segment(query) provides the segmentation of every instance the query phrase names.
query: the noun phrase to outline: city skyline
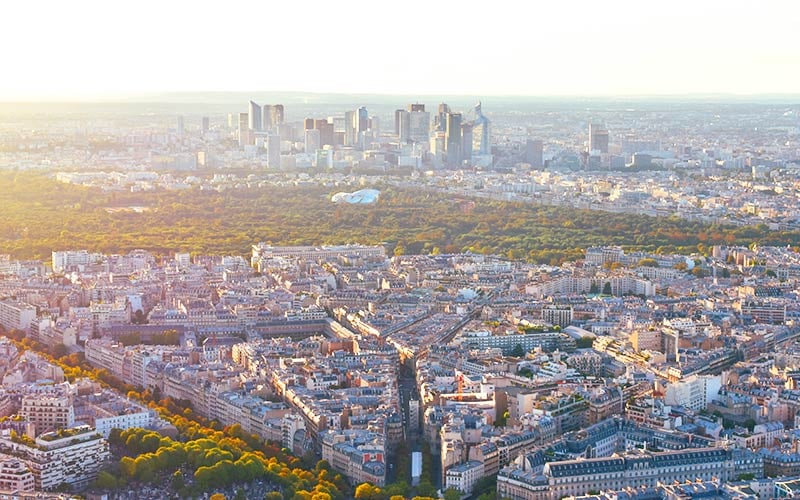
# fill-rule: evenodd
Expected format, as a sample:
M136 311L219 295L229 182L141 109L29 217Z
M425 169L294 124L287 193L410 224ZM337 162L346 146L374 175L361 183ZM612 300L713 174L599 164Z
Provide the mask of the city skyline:
M5 63L8 77L0 83L0 101L73 100L105 100L160 92L239 91L258 89L271 92L547 96L727 94L736 95L795 93L800 69L792 62L800 51L800 40L793 36L792 23L800 14L800 4L777 0L757 5L744 2L675 2L667 13L653 6L627 1L607 5L578 1L563 5L526 5L503 1L489 9L469 6L428 5L418 1L407 2L400 8L378 10L366 2L349 2L343 6L310 1L300 6L238 3L234 9L216 9L179 3L162 5L146 2L124 13L100 2L88 2L80 8L47 1L10 5L9 19L18 19L0 34L0 41L10 48ZM259 30L240 29L247 18L275 20ZM363 31L362 43L354 43L346 34L346 26L356 26ZM449 36L461 41L458 49L447 50ZM34 18L38 36L30 37Z

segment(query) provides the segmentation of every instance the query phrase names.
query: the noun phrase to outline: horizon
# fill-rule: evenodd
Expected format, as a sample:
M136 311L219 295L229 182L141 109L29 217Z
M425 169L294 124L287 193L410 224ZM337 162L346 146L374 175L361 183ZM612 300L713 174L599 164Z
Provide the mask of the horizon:
M616 101L649 102L670 101L678 103L714 103L719 102L762 103L776 103L795 104L800 103L800 92L765 92L745 93L721 92L653 93L588 94L500 94L436 93L422 94L402 92L398 93L386 92L348 92L251 90L253 91L237 90L187 90L139 93L123 93L111 95L85 96L63 96L46 99L36 99L0 100L0 105L63 104L227 104L239 103L243 99L261 100L271 97L285 99L289 101L310 98L337 99L354 98L389 100L395 99L399 102L443 101L447 100L468 101L472 100L547 102Z

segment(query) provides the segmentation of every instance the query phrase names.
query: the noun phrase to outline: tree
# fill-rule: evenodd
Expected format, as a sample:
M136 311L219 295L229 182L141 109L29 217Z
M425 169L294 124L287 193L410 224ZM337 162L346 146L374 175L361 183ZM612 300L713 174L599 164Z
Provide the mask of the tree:
M354 498L358 500L381 500L383 497L381 489L378 487L369 483L362 483L356 487L355 492Z
M430 480L426 478L422 479L417 487L417 493L419 496L430 497L435 497L437 493L436 489L430 481Z
M517 343L519 344L516 344L512 351L510 353L511 356L518 357L523 357L525 356L525 352L521 344Z
M175 471L172 476L171 483L172 488L177 491L181 490L185 487L185 482L181 471Z
M209 499L210 500L227 500L225 495L221 493L216 493L212 495L211 495Z
M461 496L461 493L456 489L451 487L444 491L444 500L460 500Z
M612 287L610 282L605 282L602 289L602 295L609 295L607 296L613 295L612 291Z
M118 483L116 477L110 473L106 471L100 471L95 481L94 486L99 489L104 490L112 490L118 487Z
M489 476L481 478L477 481L473 487L473 496L478 496L482 494L496 491L496 476Z

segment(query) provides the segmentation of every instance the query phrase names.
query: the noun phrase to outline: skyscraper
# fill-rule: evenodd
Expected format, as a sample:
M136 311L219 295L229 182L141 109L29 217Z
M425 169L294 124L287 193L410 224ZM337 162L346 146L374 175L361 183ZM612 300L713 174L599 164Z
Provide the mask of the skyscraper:
M321 146L321 135L319 129L306 129L305 132L305 153L315 153Z
M250 134L248 113L239 113L238 118L238 134L239 146L242 147L251 144L250 139Z
M177 119L176 134L179 139L182 139L184 134L184 118L182 115L177 117Z
M355 119L356 120L355 124L356 132L362 132L368 130L369 126L369 116L366 107L362 106L356 110Z
M473 123L473 131L474 141L472 146L473 150L482 155L486 155L491 153L490 134L490 120L482 114L482 106L480 102L474 107L474 112L476 117Z
M268 168L276 170L280 169L281 163L281 153L280 149L281 145L281 140L279 135L275 134L269 134L267 139L268 159Z
M262 125L264 131L270 131L275 124L273 123L272 118L272 105L267 104L262 107Z
M461 133L462 115L459 113L447 113L445 124L445 150L447 163L452 166L457 166L461 164L462 140Z
M262 125L262 110L260 105L251 100L249 103L248 114L249 118L248 127L251 131L255 132L259 132L263 130Z
M411 141L421 143L428 143L430 132L430 113L425 111L425 107L424 104L409 104L409 128L408 133Z
M396 119L400 121L398 121L398 135L400 143L406 143L410 141L410 115L412 114L405 110L396 110Z
M434 120L434 126L436 130L445 131L446 129L447 118L447 114L450 113L450 108L446 103L441 103L438 107L438 111L436 116Z
M473 144L473 129L474 127L472 123L461 123L461 146L462 144L460 162L472 160Z
M326 119L318 119L314 121L314 128L320 131L320 146L328 145L332 146L335 144L334 140L334 124L330 122Z
M344 128L344 146L352 146L356 143L357 135L355 116L356 115L355 111L345 111Z
M609 131L602 125L590 123L589 128L590 143L589 148L589 152L598 151L601 153L608 153L609 139Z
M271 107L271 121L272 126L280 125L284 123L284 106L281 104L276 104Z
M203 116L201 122L201 130L203 134L207 133L209 130L209 117L205 116Z
M526 142L525 161L530 164L532 168L543 168L543 142L539 140L528 139Z
M396 110L395 111L395 134L398 136L402 135L401 134L400 124L401 122L401 115L406 111L402 109L398 109Z

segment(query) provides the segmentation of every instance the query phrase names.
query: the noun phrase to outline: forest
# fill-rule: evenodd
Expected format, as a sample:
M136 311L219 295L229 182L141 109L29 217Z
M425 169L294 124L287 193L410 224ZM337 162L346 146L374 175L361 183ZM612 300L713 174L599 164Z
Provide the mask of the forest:
M581 257L586 246L609 245L666 253L705 253L715 244L799 245L799 231L770 231L766 225L736 227L701 223L677 218L661 218L459 197L416 190L376 186L383 191L378 203L366 206L335 204L329 201L336 188L308 185L289 187L246 188L221 192L195 189L136 193L108 192L60 183L40 173L7 172L0 177L0 205L4 210L0 223L0 253L10 254L13 258L49 260L52 250L86 249L104 253L121 253L142 248L163 256L182 250L198 254L249 255L250 245L262 241L283 245L360 243L369 244L384 243L393 254L473 252L490 253L542 263L556 264ZM118 209L132 206L148 207L143 213Z

